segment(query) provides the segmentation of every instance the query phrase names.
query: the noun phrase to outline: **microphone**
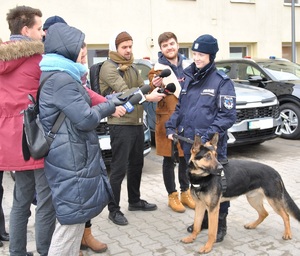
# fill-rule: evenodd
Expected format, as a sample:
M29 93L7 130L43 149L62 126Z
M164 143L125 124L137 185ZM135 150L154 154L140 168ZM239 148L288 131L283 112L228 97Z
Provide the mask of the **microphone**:
M124 104L123 105L123 106L126 110L129 114L130 113L134 110L134 106L132 105L135 105L139 103L139 102L142 98L141 94L137 93L130 97L130 99Z
M126 101L135 94L141 94L141 97L144 97L142 96L150 91L150 85L148 85L146 84L139 88L137 87L132 88L118 96L118 100L119 99L123 101Z
M171 70L169 69L165 69L163 70L162 70L160 74L158 76L162 78L167 77L171 74Z
M167 95L173 94L176 90L176 87L174 83L169 83L165 88L161 88L157 91L160 93L163 93Z
M139 94L141 97L140 101L139 102L140 104L144 102L145 100L146 102L146 99L144 95L145 94L147 94L150 90L151 88L149 84L146 84L141 87L139 88L138 89L135 93L135 94Z
M149 92L151 88L149 84L147 84L143 85L143 86L139 88L143 95L144 94L145 94Z

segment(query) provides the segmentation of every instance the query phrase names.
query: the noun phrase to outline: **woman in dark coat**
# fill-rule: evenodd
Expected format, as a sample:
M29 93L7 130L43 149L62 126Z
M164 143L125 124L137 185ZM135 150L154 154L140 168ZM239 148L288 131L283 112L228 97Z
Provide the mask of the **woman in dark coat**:
M45 171L52 193L53 201L58 221L50 246L49 255L78 255L81 240L85 226L85 222L98 215L112 198L112 192L109 183L104 163L102 158L98 140L95 130L101 119L114 113L116 109L113 102L107 101L92 107L90 98L85 87L81 83L81 78L86 72L86 68L80 63L85 35L81 31L62 23L58 23L51 26L48 31L45 42L45 54L40 64L42 72L41 80L46 79L40 95L40 118L46 133L51 129L61 111L65 114L65 118L52 144L48 155L45 159Z

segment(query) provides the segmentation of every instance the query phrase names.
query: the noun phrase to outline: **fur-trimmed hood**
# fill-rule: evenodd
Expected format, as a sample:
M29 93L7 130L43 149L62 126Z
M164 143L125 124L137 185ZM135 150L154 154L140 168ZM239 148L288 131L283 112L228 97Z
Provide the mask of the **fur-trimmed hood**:
M0 47L0 60L3 61L8 61L18 59L24 57L29 57L35 54L43 54L44 50L44 46L42 42L37 40L30 41L24 40L20 40L16 41L9 41L1 44Z
M24 160L22 152L23 119L23 115L19 114L31 103L28 98L28 93L35 97L39 86L39 81L41 73L39 66L44 49L42 41L22 40L13 40L0 44L0 89L1 93L0 110L0 120L1 125L0 134L0 170L13 170L18 171L39 169L44 167L44 159L36 160L31 158L27 161Z

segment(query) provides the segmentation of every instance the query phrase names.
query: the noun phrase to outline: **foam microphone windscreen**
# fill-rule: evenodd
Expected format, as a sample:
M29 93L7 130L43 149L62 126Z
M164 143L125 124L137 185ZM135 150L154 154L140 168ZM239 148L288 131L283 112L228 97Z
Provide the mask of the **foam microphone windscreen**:
M176 91L176 87L174 83L169 83L165 88L161 88L157 91L160 93L163 93L167 95L172 94Z
M162 78L167 77L171 74L171 70L169 69L165 69L163 70L162 70L160 74L158 76Z

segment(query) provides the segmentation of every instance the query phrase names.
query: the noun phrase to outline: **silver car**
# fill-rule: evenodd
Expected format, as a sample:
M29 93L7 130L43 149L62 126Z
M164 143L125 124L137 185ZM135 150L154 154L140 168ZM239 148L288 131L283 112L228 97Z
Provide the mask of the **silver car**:
M276 132L278 126L279 128L281 123L279 104L276 95L267 90L260 88L237 83L235 83L236 99L237 118L236 122L228 131L228 146L231 146L247 144L257 144L273 139L279 135L279 132ZM155 130L155 122L156 118L155 114L156 104L151 102L146 102L143 104L147 114L149 126L153 137ZM144 60L136 60L135 64L145 80L145 83L149 83L148 78L148 74L153 65L150 61Z

